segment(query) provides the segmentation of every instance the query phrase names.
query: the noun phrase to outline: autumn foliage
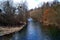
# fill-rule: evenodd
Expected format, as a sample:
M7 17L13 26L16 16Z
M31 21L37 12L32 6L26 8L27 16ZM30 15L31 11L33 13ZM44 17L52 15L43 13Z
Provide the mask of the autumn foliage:
M59 22L60 18L60 2L56 1L58 2L54 1L50 6L50 3L46 3L41 6L43 7L37 8L36 7L36 11L34 8L33 13L31 10L31 15L33 16L30 16L34 19L35 17L35 21L36 20L41 23L41 21L43 25L51 25L60 26L60 20ZM35 15L35 16L34 17L34 15Z

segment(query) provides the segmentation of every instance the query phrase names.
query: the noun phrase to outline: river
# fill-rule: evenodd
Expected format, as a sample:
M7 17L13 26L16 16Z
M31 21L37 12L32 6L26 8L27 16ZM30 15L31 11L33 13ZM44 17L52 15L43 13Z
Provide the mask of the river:
M39 24L41 23L36 22L32 19L29 19L28 22L27 26L24 27L26 28L24 28L20 31L15 33L3 36L0 37L0 40L53 40L51 36L45 34L45 32L43 32L41 27L43 27ZM59 40L60 36L59 36L58 40ZM54 40L55 40L55 39L54 38ZM56 40L57 40L57 39L56 38Z

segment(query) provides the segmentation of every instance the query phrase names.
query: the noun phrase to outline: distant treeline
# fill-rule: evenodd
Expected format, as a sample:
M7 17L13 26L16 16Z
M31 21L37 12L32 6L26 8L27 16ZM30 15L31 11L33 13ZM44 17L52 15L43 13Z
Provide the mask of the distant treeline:
M32 10L30 13L32 18L35 19L35 20L40 22L45 25L53 25L60 26L60 2L56 0L50 3L48 2L43 4L42 7L37 8Z
M27 15L27 7L26 2L24 2L20 4L19 3L17 7L13 6L13 3L9 1L5 1L1 3L0 6L1 7L0 12L0 26L9 26L18 25L22 25L24 21L25 23L27 19L26 15L27 17L26 13Z

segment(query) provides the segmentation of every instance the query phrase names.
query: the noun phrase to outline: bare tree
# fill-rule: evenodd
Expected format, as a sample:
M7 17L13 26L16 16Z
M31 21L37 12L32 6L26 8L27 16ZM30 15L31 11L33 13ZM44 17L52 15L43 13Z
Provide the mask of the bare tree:
M15 9L12 5L11 3L10 5L10 1L4 1L3 4L3 9L5 17L4 19L6 20L6 24L10 25L8 24L14 24L14 21L13 21L15 18Z
M19 4L18 9L18 17L19 21L24 21L22 22L26 21L26 18L27 14L26 16L27 11L27 7L26 2L22 2L24 3Z

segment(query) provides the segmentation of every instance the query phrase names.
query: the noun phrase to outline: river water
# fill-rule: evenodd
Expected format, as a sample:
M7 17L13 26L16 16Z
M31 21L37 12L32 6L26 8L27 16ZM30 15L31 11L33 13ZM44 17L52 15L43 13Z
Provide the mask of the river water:
M0 40L60 40L60 35L58 39L53 38L55 39L52 38L54 37L47 35L46 35L44 31L43 32L41 27L43 27L39 24L41 23L36 22L31 19L29 19L28 22L27 26L24 27L26 28L22 28L24 29L20 31L13 34L11 34L3 36L0 37Z

